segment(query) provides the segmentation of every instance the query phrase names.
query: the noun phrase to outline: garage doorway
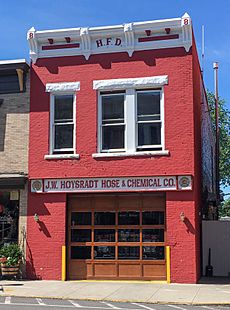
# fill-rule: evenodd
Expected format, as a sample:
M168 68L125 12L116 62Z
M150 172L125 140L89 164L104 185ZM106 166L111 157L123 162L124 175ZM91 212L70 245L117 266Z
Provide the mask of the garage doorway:
M94 195L77 195L69 197L68 208L68 251L67 255L68 259L67 266L68 279L72 280L77 279L127 279L150 280L166 280L166 270L165 247L166 234L165 219L165 195L161 194L121 194L117 195L107 194L96 194Z

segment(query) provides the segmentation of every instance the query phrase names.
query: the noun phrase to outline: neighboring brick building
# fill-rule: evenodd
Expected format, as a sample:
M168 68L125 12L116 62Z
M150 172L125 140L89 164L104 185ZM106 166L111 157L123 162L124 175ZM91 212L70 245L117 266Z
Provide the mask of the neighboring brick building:
M26 219L27 213L27 181L28 169L29 115L29 66L25 59L0 61L0 244L11 242L20 242L21 246L25 246Z
M173 282L196 283L200 276L200 233L202 200L201 121L201 105L207 107L196 48L192 33L191 18L186 14L181 18L135 23L106 27L84 28L38 31L32 28L28 33L32 63L31 70L31 97L29 171L30 186L28 208L28 234L27 276L31 278L54 279L133 279L167 280ZM203 126L210 126L209 122L203 122ZM213 187L207 186L209 190L213 191Z

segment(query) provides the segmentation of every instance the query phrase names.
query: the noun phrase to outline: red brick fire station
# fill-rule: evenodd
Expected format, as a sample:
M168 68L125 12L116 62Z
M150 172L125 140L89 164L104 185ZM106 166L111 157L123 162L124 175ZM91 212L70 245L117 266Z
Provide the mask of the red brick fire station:
M34 279L120 279L161 280L171 282L196 283L200 276L200 235L202 195L202 125L210 134L209 122L202 123L202 105L208 109L189 15L185 14L182 18L131 23L113 26L37 31L32 27L28 33L31 62L31 99L30 122L29 173L30 186L29 191L27 235L27 277ZM211 139L206 140L206 163L212 159ZM205 175L208 191L212 191L212 173L211 168Z

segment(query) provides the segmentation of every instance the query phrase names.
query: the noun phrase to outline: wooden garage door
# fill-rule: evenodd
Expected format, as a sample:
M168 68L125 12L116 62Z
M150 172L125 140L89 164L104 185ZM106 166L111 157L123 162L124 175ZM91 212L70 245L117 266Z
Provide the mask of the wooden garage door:
M69 279L142 279L151 280L155 279L162 280L166 280L165 247L165 197L162 195L107 195L85 195L73 196L69 199L68 222L68 266L67 270Z

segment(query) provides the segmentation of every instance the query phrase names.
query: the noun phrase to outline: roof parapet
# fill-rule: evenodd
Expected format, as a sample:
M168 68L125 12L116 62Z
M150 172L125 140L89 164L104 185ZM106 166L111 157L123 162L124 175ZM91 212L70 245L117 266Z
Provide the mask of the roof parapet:
M42 31L36 31L33 26L27 33L27 39L29 43L31 60L35 63L38 58L71 56L84 55L87 61L91 55L104 53L125 52L131 57L134 51L157 49L166 48L184 47L187 53L192 45L192 23L189 15L186 12L181 18L167 19L142 22L138 22L128 23L121 25L98 27L94 27L74 28Z

